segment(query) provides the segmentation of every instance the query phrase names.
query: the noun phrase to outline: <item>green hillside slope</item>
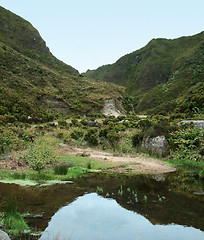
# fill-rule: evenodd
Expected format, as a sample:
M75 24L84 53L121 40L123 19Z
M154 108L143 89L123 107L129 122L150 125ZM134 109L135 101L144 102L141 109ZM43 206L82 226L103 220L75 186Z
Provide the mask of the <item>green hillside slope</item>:
M0 7L0 123L5 122L23 121L24 122L30 121L34 122L47 121L59 116L61 114L65 115L70 114L80 114L80 115L100 112L103 106L105 99L112 98L121 98L123 94L123 88L118 86L100 81L94 81L79 75L78 71L60 61L52 55L37 30L33 28L31 24L12 13Z
M112 82L126 87L129 94L133 95L135 98L135 109L137 112L160 113L165 113L176 111L180 112L185 111L189 112L194 108L195 111L202 111L204 98L203 94L204 86L204 32L193 36L180 38L172 40L162 39L154 39L147 44L144 48L129 54L121 58L115 63L111 65L102 66L95 70L89 70L83 75L90 77L103 80L108 82ZM188 102L186 99L188 95Z

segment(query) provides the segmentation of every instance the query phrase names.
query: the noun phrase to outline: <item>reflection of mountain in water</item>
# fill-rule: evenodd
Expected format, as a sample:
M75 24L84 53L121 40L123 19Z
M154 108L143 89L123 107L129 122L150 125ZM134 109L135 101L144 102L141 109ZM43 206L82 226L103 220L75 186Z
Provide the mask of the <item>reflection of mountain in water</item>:
M58 238L59 240L68 239L73 239L77 240L82 239L87 239L91 240L100 239L113 239L122 240L126 239L130 240L141 239L145 240L154 239L160 239L173 240L171 239L199 240L204 237L204 232L191 227L186 227L179 225L153 225L151 222L141 215L123 208L113 199L106 199L94 193L89 193L77 199L72 203L60 209L52 218L42 236L39 240L55 239L57 233L59 233Z
M11 196L16 197L20 204L19 209L22 212L30 212L34 214L44 213L42 218L32 218L26 219L30 225L39 229L44 230L52 216L63 206L65 206L72 202L77 198L85 193L96 192L97 186L101 188L101 192L98 193L107 198L113 198L124 208L138 213L142 215L154 224L176 224L188 226L192 226L198 229L204 230L204 209L203 198L199 200L185 194L173 191L170 190L168 179L166 179L162 176L155 179L145 176L138 176L130 177L120 176L118 177L98 175L80 179L73 184L66 184L43 187L44 188L28 187L22 187L12 184L5 185L0 183L0 195L6 197Z

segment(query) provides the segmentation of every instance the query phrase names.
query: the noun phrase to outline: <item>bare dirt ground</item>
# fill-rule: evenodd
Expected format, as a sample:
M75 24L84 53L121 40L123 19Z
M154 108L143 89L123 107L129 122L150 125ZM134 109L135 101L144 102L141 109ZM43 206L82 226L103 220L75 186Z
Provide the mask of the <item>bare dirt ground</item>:
M114 154L101 151L98 151L90 148L82 149L84 148L79 148L72 146L66 146L61 150L65 153L74 154L76 155L87 156L95 161L99 161L103 160L107 162L106 163L110 162L112 163L116 163L114 167L108 169L108 171L115 172L123 173L128 172L135 173L152 174L156 174L167 173L176 171L176 169L159 160L150 157L138 156L130 156L126 155L122 156L117 156Z
M0 158L0 169L8 170L12 170L16 172L21 172L22 169L29 169L29 168L28 164L27 164L14 155L10 156L4 158Z
M78 155L91 158L94 161L105 161L108 167L108 163L113 163L113 167L104 170L106 171L122 173L128 173L126 172L132 173L155 174L159 174L172 172L176 171L176 169L159 160L150 157L137 155L133 156L127 155L119 156L115 154L96 150L91 148L81 148L65 145L59 150L63 153ZM0 159L0 169L11 170L18 172L20 172L24 169L29 169L29 165L24 162L14 155L15 156L10 156L5 159Z

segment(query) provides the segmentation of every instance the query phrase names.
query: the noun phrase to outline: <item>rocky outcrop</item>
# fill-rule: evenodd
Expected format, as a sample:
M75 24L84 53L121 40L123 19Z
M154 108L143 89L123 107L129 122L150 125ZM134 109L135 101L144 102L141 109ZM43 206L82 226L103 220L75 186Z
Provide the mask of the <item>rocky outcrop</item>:
M204 120L185 120L181 121L182 124L186 124L187 123L188 124L193 123L195 128L197 128L204 129Z
M10 239L7 233L3 232L4 231L0 230L0 240L10 240Z
M159 136L151 138L150 136L146 136L148 137L144 137L142 141L142 149L149 152L159 154L161 156L165 156L167 152L168 148L168 142L165 136Z
M105 99L104 107L102 111L103 114L107 116L113 116L117 117L123 115L124 109L123 109L121 101L113 99L107 99L106 101Z

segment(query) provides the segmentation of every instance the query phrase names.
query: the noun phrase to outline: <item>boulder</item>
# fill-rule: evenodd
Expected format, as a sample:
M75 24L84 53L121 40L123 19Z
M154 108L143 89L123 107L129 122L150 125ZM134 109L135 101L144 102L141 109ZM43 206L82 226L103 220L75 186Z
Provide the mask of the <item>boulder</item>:
M165 136L159 136L151 138L150 136L146 136L148 137L144 137L142 141L142 149L149 152L159 154L161 156L162 156L166 155L168 148L168 142Z
M188 124L193 123L193 124L195 128L199 128L204 130L204 120L185 120L181 121L182 124L186 124L187 123Z
M1 230L0 231L0 240L10 240L9 236L8 235L8 234Z
M68 147L68 145L63 143L60 143L59 146L60 148L64 148Z

